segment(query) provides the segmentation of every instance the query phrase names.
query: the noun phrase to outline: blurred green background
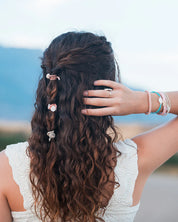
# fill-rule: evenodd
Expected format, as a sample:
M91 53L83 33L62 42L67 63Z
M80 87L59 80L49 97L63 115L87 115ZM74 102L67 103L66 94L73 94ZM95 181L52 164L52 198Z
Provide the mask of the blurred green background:
M28 135L25 133L18 132L16 133L8 133L0 131L0 150L1 152L4 148L5 149L6 146L10 144L14 144L20 142L26 141L28 139Z
M0 131L0 151L2 151L7 145L11 144L15 144L15 143L27 141L30 134L29 134L25 132L7 132L9 133L1 131ZM166 170L166 167L172 167L170 166L174 167L178 166L178 154L175 155L171 158L163 165L157 170Z

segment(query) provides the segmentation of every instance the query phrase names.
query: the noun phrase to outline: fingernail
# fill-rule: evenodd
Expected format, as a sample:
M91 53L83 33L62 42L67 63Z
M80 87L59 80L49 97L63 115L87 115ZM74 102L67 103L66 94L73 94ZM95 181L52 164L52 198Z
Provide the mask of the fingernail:
M97 83L97 81L94 81L94 85L98 84Z
M88 94L87 90L86 92L85 90L83 93L84 96L87 96Z
M86 110L81 110L81 113L86 114Z

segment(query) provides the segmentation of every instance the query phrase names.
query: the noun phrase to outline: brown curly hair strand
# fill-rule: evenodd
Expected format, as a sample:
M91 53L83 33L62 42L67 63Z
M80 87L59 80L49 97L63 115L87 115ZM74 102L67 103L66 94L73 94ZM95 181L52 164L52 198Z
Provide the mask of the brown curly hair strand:
M106 79L115 80L115 71L116 73L115 61L111 45L104 37L85 32L69 32L55 38L45 51L42 60L42 65L43 75L39 82L36 95L35 110L31 121L32 133L28 141L29 142L28 151L31 160L30 167L30 178L34 200L34 205L37 216L43 221L56 221L60 218L63 221L94 222L98 220L103 221L98 213L101 208L104 212L113 192L113 185L118 183L111 176L114 172L114 168L117 162L117 157L120 153L113 144L117 139L117 134L114 125L112 116L86 116L81 113L81 109L92 106L87 106L83 104L83 91L90 89L103 89L103 87L94 86L93 82L98 79ZM54 74L60 76L60 80L51 81L45 77L47 73ZM50 142L46 132L54 130L56 136ZM57 110L53 112L47 109L48 104L53 104L54 102L57 106ZM109 127L113 131L114 137L110 136L108 132Z

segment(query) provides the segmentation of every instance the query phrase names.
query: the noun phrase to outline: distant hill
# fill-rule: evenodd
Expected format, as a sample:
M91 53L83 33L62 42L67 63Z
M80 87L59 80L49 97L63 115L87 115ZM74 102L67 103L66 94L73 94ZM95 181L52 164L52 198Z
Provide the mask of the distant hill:
M0 119L15 120L26 120L30 121L32 116L35 93L37 86L38 80L41 72L40 63L40 58L42 55L42 51L37 49L36 50L32 49L10 48L0 47L0 108ZM133 115L114 117L116 122L137 122L150 124L155 123L155 124L163 122L173 117L173 115L169 115L165 118L160 117L162 116L154 115L147 116L144 114L137 114ZM142 89L136 89L132 87L128 86L128 87L138 91ZM124 83L126 86L128 85Z
M0 108L1 106L0 113L0 119L25 120L29 120L31 117L31 113L33 109L34 97L38 79L40 75L41 70L40 69L40 58L42 55L42 51L40 50L23 49L13 48L8 48L0 47Z

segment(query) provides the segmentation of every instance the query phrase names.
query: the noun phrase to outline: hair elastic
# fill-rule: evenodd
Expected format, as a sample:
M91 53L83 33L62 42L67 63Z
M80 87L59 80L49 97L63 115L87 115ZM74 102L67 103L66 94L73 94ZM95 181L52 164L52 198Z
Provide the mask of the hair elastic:
M150 92L153 93L154 93L158 95L159 97L158 102L159 100L160 105L158 109L154 112L151 113L155 114L154 113L158 114L160 111L163 104L163 100L161 96L158 92L154 91Z
M165 97L164 93L160 92L158 93L161 95L163 102L163 110L160 114L159 112L158 115L166 115L167 109L166 97Z
M51 139L55 138L55 134L53 129L52 131L48 131L47 134L49 137L49 141L51 141Z
M170 112L171 108L171 102L169 97L167 93L164 93L166 101L167 108L166 113L167 114Z
M163 93L164 92L159 92L163 99L163 105L164 109L163 107L163 112L157 115L167 115L170 111L171 107L171 103L169 98L167 94L165 92Z
M52 111L53 112L55 112L57 109L57 105L55 104L48 104L48 109Z
M52 80L56 80L56 79L60 80L60 77L56 75L52 75L48 73L47 75L46 73L46 78Z
M147 113L144 114L149 115L151 113L152 105L151 99L151 95L149 91L145 90L146 94L147 92L148 98L148 106L149 108Z

